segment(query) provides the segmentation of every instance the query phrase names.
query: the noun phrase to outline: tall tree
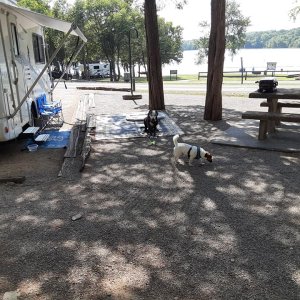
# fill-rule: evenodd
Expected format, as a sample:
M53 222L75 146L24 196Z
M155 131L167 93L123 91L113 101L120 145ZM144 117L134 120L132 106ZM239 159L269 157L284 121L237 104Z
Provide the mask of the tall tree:
M45 32L46 32L46 37L48 44L48 49L50 56L54 52L61 42L64 37L65 34L62 32L48 28ZM63 20L67 20L67 16L70 8L70 6L66 0L55 0L52 7L51 12L53 17L59 19ZM60 68L61 66L63 70L64 70L67 63L68 51L69 53L67 44L64 44L64 45L58 53L55 59L54 60L54 65L55 65ZM68 40L69 42L70 38L70 36Z
M180 63L183 57L182 46L182 27L178 26L173 26L172 22L167 22L162 18L158 18L159 32L160 44L160 48L161 60L162 64L169 64L173 62Z
M145 22L146 39L147 51L148 75L149 95L149 109L164 110L165 108L163 88L162 72L161 67L161 61L159 41L159 34L157 17L156 0L145 0L144 6Z
M209 40L208 65L207 84L207 88L205 108L204 117L205 120L210 120L214 121L222 119L222 92L223 70L224 63L225 43L225 14L226 0L211 0L211 28Z
M87 21L88 17L85 11L85 6L84 1L86 0L75 0L75 1L73 5L68 12L67 17L68 15L68 21L73 22L81 29L86 36L85 29L85 25ZM83 64L84 66L84 70L86 70L86 45L85 45L77 57L79 62L80 60ZM70 48L73 49L75 48L78 42L77 38L76 40L72 39L70 43Z
M126 39L121 39L120 30L123 29L122 36L126 35L128 30L127 29L130 25L130 17L128 20L130 6L121 0L93 0L91 1L86 1L86 10L88 17L89 15L86 25L86 30L90 41L87 50L89 59L106 61L110 63L111 80L116 80L116 65L118 48L118 44L122 42Z

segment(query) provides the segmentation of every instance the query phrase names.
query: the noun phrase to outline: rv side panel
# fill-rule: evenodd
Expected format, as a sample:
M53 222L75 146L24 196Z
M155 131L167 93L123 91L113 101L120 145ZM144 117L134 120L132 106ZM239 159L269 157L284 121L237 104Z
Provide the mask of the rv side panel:
M13 114L32 84L38 76L46 63L43 32L41 26L29 20L18 13L6 7L0 10L0 142L10 140L15 138L23 131L23 127L27 124L33 125L34 122L32 112L35 101L40 95L45 94L49 97L50 89L50 81L48 73L44 74L27 99L21 106L13 118L9 117Z

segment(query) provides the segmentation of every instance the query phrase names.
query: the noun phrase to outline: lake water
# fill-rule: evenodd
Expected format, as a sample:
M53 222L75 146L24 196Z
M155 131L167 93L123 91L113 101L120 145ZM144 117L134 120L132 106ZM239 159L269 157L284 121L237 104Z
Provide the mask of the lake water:
M242 59L244 68L248 71L255 70L260 71L267 70L267 62L276 62L276 70L289 70L300 71L300 48L285 48L283 49L242 49L232 58L226 52L224 66L224 71L238 71L241 67L241 57ZM183 61L179 64L176 63L163 66L163 75L169 75L171 70L178 70L178 74L198 74L199 71L207 71L207 64L197 65L195 63L197 52L197 50L183 51Z

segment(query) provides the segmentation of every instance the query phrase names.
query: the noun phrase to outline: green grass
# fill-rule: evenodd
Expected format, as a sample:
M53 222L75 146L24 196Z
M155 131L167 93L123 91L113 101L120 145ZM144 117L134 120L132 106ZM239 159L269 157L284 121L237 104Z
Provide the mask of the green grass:
M171 80L169 75L163 77L164 86L168 88L168 85L186 85L187 87L190 85L206 85L207 78L202 76L198 81L198 75L186 75L182 74L177 76L177 81L175 76L172 75ZM243 78L243 85L241 84L241 80L240 73L226 73L223 79L223 85L241 85L241 86L250 85L254 87L254 88L258 86L257 81L265 77L270 77L272 76L256 75L251 75L247 77L247 79ZM279 83L277 87L281 87L284 83L284 86L293 87L300 87L300 81L287 77L286 74L282 75L277 73L276 77ZM147 78L144 76L140 77L136 77L135 80L136 84L141 83L147 83ZM198 94L201 92L187 91L183 92L185 93L192 94ZM99 82L109 82L109 79L105 79L97 80ZM175 91L171 93L183 93L182 91ZM124 82L122 77L120 82Z
M207 92L203 91L197 91L190 89L189 91L189 86L195 85L205 87L206 85L206 77L201 77L199 81L197 75L179 75L176 80L173 76L171 81L169 76L163 76L164 84L164 90L165 94L169 94L196 95L205 96ZM268 76L251 76L246 79L247 80L243 79L243 85L241 82L241 77L237 77L237 73L226 73L226 75L223 79L223 86L231 86L233 85L241 87L240 91L238 87L237 87L236 91L223 91L223 96L230 97L235 97L248 98L249 92L247 91L243 91L242 87L250 87L254 90L258 89L258 84L256 81ZM285 76L277 76L276 77L278 81L278 87L293 88L300 87L300 82L294 78L289 78ZM168 87L170 85L179 85L177 86L183 85L187 88L183 90L169 90ZM147 82L146 78L142 78L141 80L136 80L137 83L140 82L145 83ZM148 89L139 89L137 84L138 91L146 93Z
M167 76L163 76L163 79L164 83L169 84L169 83L174 84L182 84L182 81L185 81L185 84L192 84L206 82L207 77L201 76L199 80L197 75L183 75L177 76L177 81L175 76L171 76L171 80L169 75ZM241 83L241 77L239 74L235 73L226 73L223 78L223 83ZM249 82L254 82L266 77L271 77L273 76L269 76L257 75L258 76L249 75L245 80L245 76L243 80L244 83ZM295 81L295 78L290 78L285 75L276 74L278 75L274 76L278 81L293 82ZM136 83L143 83L147 82L147 81L146 77L137 77L136 79L135 77Z

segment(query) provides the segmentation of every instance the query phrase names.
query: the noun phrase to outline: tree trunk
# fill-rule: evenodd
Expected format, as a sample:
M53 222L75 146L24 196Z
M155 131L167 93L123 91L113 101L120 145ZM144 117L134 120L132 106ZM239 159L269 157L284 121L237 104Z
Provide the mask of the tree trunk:
M157 18L156 1L154 0L145 0L145 29L146 33L147 55L148 72L149 100L149 109L163 110L165 109L163 88L163 84L161 64L161 60L159 42L159 34Z
M214 121L222 119L222 93L223 71L224 62L225 46L225 0L211 0L211 28L209 42L208 64L207 87L206 99L204 117L205 120L210 120Z

